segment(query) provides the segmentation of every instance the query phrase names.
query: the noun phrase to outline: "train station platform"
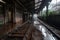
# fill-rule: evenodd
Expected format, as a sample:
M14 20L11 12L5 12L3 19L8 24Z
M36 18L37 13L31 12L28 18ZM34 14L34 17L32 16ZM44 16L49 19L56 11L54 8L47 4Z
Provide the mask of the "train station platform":
M60 40L60 10L59 12L60 8L60 0L0 0L0 40Z
M1 40L3 39L4 40L13 40L11 39L16 40L59 40L60 36L59 35L60 32L57 30L51 27L47 24L40 20L41 19L36 18L34 19L33 17L33 23L31 20L27 20L26 22L19 24L21 25L15 24L12 25L11 22L8 27L7 24L5 28L1 28L1 29L0 33L1 31L0 35L4 35L2 36L0 36L1 38ZM53 30L52 31L52 29L53 29Z

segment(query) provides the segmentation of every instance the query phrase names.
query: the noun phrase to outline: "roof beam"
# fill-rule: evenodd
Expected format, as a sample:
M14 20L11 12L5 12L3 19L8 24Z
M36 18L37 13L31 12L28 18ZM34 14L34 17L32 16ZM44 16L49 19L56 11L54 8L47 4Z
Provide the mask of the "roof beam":
M22 3L17 0L16 1L25 9L26 9Z
M29 5L36 2L32 1L27 4L24 5Z
M36 4L40 3L41 2L43 1L37 1L39 2L35 3Z

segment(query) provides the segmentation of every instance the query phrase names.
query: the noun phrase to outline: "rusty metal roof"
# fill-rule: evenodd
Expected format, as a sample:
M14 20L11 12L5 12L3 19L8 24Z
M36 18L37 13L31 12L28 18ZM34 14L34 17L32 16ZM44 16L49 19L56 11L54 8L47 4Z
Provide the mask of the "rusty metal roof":
M16 6L19 10L23 10L33 13L38 12L44 8L44 5L45 7L47 3L51 1L51 0L2 0L9 3L9 1L12 1L10 2L14 1L14 2L19 4L16 4Z

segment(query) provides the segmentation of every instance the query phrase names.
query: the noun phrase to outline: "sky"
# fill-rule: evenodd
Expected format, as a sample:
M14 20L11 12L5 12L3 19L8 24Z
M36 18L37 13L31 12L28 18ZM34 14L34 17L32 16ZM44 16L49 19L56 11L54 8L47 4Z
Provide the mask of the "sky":
M48 10L49 9L50 11L55 5L55 7L53 10L57 9L56 8L55 4L56 5L57 4L59 4L60 0L52 0L50 3ZM42 10L46 10L46 6L45 8ZM56 6L58 7L60 6Z

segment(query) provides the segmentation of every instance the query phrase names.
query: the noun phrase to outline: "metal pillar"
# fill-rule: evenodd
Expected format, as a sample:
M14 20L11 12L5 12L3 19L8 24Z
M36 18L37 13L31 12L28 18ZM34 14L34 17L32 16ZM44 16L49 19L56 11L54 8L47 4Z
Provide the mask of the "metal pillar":
M13 23L16 23L15 18L15 6L16 6L14 2L13 5Z
M5 3L3 6L3 11L4 23L5 25Z
M24 13L22 14L23 22L25 22L25 14Z
M40 14L41 14L42 17L42 9Z
M15 23L15 4L13 3L9 5L8 8L8 12L9 18L8 16L8 21L12 23Z
M47 2L46 9L46 16L48 16L48 4Z

